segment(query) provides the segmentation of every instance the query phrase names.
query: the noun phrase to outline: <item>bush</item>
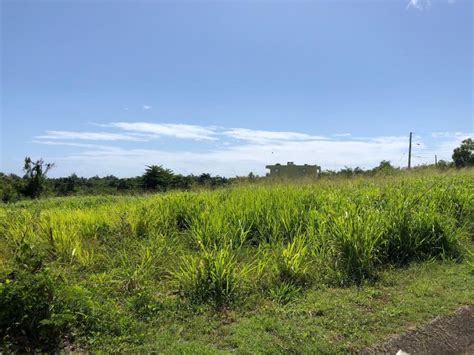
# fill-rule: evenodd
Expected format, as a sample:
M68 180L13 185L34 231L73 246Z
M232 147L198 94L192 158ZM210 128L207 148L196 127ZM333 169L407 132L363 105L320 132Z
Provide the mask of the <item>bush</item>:
M7 346L7 350L23 352L50 352L56 350L60 343L60 336L62 329L55 324L48 321L51 319L54 294L53 282L46 271L31 273L25 270L16 270L0 281L0 337Z

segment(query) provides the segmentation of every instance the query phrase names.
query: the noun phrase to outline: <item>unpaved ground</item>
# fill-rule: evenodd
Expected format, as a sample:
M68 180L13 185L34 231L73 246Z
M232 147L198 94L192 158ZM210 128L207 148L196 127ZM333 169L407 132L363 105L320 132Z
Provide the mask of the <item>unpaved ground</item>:
M442 317L438 317L428 324L409 331L404 334L393 337L384 343L361 351L360 354L396 354L400 349L407 353L414 354L474 354L474 305L460 307L456 312L450 315Z

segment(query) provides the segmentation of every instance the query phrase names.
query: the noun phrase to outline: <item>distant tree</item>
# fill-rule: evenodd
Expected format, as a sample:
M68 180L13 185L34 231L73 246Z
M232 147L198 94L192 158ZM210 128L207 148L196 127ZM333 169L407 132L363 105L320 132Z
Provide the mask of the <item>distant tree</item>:
M376 167L371 170L371 174L389 174L395 171L397 169L391 165L390 161L384 160L382 160L377 167Z
M173 177L171 184L171 187L175 189L182 189L186 190L190 189L193 183L193 176L186 176L179 174L175 174Z
M13 174L7 175L0 173L0 198L4 203L17 201L20 197L20 191L22 191L22 179L18 176Z
M169 169L164 168L161 166L154 165L150 166L147 166L145 172L142 177L143 187L148 190L152 190L165 191L170 185L172 181L173 177L173 172Z
M378 167L374 168L374 170L381 171L390 171L394 169L395 168L391 165L390 161L384 160L382 160L379 165Z
M451 162L448 162L444 160L439 160L437 163L437 167L441 169L445 169L449 168L452 164Z
M130 190L134 187L133 186L130 179L119 179L118 183L116 185L116 189L120 191L121 190Z
M211 175L208 173L203 173L197 177L197 182L201 185L211 185L212 179Z
M64 196L72 194L76 192L76 190L79 180L80 180L78 176L74 173L68 177L55 179L54 182L54 189L58 195Z
M474 141L470 138L463 140L460 146L454 149L453 153L452 158L456 167L461 168L461 167L472 166L474 165Z
M227 178L219 176L212 176L208 173L204 173L195 178L194 176L194 178L198 185L209 187L219 187L227 185L230 182Z
M340 169L337 173L337 175L341 175L346 177L350 177L355 175L359 175L364 173L364 170L359 167L358 166L353 169L350 167L344 166L344 168Z
M337 174L336 171L332 170L325 170L321 172L320 176L323 177L329 177L333 176Z
M353 175L354 172L352 168L345 166L344 168L339 170L338 174L348 177Z
M107 185L110 187L117 187L118 184L120 179L116 177L113 175L108 175L103 178L106 182L107 180Z
M43 158L36 161L32 161L30 157L26 157L24 163L24 169L25 174L23 178L26 182L22 192L26 196L32 198L36 198L40 196L44 189L46 179L46 175L50 169L54 168L54 163L44 163Z

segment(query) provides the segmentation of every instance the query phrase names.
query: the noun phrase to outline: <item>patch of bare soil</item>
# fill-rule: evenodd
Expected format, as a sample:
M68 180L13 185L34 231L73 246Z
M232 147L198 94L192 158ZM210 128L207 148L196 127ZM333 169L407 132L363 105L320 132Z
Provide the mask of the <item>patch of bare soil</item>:
M384 343L360 351L359 354L395 354L400 350L406 353L413 354L474 354L474 305L460 307L455 313L450 315L436 318L428 324L414 329L400 335L394 336Z

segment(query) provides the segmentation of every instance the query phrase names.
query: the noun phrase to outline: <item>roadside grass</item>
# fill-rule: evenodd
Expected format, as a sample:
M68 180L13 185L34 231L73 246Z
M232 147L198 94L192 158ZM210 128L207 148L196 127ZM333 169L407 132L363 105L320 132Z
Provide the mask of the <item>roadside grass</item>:
M383 341L388 337L430 320L437 316L451 313L461 305L474 304L474 271L467 263L428 261L403 268L386 270L382 272L377 283L344 288L320 287L303 292L287 304L271 301L260 301L257 307L245 310L231 309L224 312L216 312L208 307L198 308L176 308L168 317L160 318L160 322L146 331L140 344L128 344L112 338L102 338L100 349L108 351L117 350L128 351L148 351L159 350L166 353L191 353L195 351L206 353L339 353L353 352Z
M323 352L330 353L355 351L384 340L387 336L401 332L411 326L422 323L439 315L447 314L463 304L472 304L474 297L474 276L467 265L453 263L443 264L436 262L428 262L423 264L410 267L405 270L393 270L382 273L378 284L345 288L324 288L306 293L303 298L284 307L271 307L261 314L249 317L235 324L230 344L234 343L240 351L282 352L313 353Z

